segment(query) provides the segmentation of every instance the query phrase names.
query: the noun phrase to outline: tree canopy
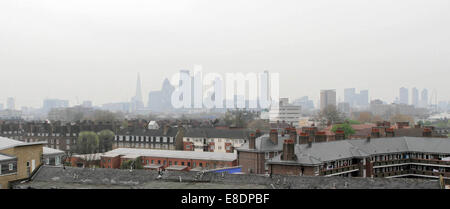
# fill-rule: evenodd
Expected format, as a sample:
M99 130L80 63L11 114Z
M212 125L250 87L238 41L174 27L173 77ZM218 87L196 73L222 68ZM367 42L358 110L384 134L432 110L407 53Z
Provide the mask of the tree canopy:
M115 135L113 131L105 129L107 130L103 130L98 133L99 143L99 152L106 152L112 150L113 141L115 137Z
M74 147L73 145L74 151L75 153L82 154L90 154L95 153L98 151L99 145L99 138L95 132L88 131L84 131L79 134L76 145Z
M353 129L349 123L344 123L342 124L337 124L332 127L331 131L335 133L336 133L337 129L339 128L343 129L344 133L346 138L348 138L350 135L355 134L355 130Z

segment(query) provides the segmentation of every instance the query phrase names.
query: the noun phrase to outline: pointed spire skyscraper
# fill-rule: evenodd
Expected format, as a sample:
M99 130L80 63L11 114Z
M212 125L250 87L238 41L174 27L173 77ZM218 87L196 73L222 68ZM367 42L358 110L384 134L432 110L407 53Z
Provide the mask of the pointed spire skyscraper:
M136 88L136 93L134 97L132 99L132 105L133 111L135 111L143 108L144 106L143 100L141 86L141 82L140 75L138 72Z

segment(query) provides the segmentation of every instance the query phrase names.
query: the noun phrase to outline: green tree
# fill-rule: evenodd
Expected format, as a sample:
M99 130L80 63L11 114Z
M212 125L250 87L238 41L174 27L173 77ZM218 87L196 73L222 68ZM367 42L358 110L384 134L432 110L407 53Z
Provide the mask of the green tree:
M353 129L349 123L346 123L342 124L338 124L333 126L331 130L332 132L336 133L337 129L340 128L344 130L345 137L348 138L350 135L355 134L355 130Z
M106 152L112 150L113 141L115 137L115 135L113 131L105 129L107 130L103 130L98 133L99 143L99 152Z
M135 160L131 160L123 161L120 168L123 169L143 169L143 167L142 158L140 157L136 158Z
M80 154L90 154L98 152L99 144L99 139L98 135L94 132L88 131L84 131L79 134L76 145L74 147L74 152Z

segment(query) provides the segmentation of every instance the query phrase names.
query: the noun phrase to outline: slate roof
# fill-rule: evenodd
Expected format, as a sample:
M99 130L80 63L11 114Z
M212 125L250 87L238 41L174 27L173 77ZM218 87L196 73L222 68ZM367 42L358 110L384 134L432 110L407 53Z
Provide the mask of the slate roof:
M184 137L203 138L218 138L239 139L244 139L248 138L249 133L250 132L242 129L225 129L205 128L186 128L186 133L185 131Z
M280 151L284 148L283 147L284 140L289 139L289 135L281 136L283 135L278 135L278 142L276 146L271 140L270 141L269 134L265 134L261 136L257 138L256 137L255 145L256 149L253 151L261 152L276 151ZM248 149L248 142L244 144L241 147L237 148L237 150L242 151L252 151Z
M170 127L167 132L166 135L164 135L164 128L162 127L158 129L139 129L131 131L125 130L121 130L116 134L119 135L129 135L146 136L166 136L175 137L178 131L178 128L174 127Z
M299 144L295 145L295 153L297 157L296 161L282 161L279 155L269 160L268 163L298 164L309 165L317 165L328 161L332 161L340 159L344 159L366 157L377 154L383 154L407 152L439 153L444 154L450 154L450 139L446 138L414 137L393 137L389 138L379 138L371 139L369 143L366 139L333 141L331 142L313 143L311 147L306 144Z

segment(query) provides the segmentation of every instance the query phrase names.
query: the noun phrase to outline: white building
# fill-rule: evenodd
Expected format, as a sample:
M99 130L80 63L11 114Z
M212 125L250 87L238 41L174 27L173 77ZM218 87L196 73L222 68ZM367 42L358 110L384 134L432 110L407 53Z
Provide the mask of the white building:
M276 123L277 121L281 122L283 121L290 124L292 123L294 127L299 127L299 121L301 117L301 106L289 104L288 99L286 98L281 98L280 100L280 104L278 107L274 107L270 109L269 114L269 121L272 123Z

